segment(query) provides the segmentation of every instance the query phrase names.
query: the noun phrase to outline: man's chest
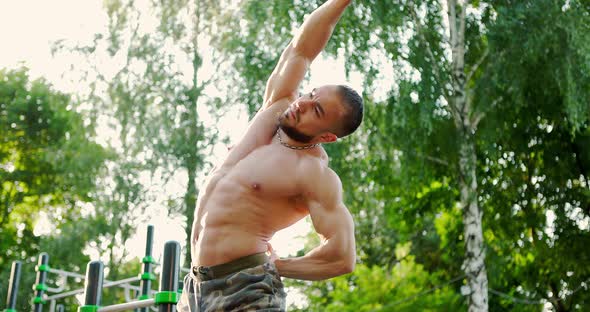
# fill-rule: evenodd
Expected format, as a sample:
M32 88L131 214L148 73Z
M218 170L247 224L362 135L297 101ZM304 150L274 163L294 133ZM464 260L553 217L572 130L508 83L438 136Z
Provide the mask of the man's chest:
M245 186L249 187L254 192L267 196L289 197L298 195L299 191L297 183L297 178L300 173L297 169L301 157L295 152L276 145L271 144L258 148L238 162L232 171L232 176Z

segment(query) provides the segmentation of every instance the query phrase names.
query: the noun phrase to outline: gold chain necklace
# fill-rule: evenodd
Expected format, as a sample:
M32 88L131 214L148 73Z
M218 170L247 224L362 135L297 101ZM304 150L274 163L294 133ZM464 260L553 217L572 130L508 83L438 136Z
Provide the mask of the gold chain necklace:
M287 143L282 140L280 133L280 129L278 129L277 132L278 137L280 144L288 148L296 150L303 150L313 148L321 144L319 143L303 146L294 146Z

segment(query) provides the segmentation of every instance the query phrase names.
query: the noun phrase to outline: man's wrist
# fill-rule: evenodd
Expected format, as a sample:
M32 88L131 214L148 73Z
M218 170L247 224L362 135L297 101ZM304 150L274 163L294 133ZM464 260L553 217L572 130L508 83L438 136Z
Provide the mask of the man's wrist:
M285 262L289 259L283 258L278 258L273 262L276 269L279 274L280 276L281 274L281 270L284 266Z

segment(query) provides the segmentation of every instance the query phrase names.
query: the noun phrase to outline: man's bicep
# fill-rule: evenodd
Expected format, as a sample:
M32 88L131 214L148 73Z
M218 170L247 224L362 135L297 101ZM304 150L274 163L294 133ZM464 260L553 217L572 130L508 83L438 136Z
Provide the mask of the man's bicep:
M352 216L344 205L341 203L334 207L325 207L321 205L313 205L310 208L310 215L314 229L321 237L324 246L323 251L326 257L334 260L354 263L356 253L355 248L354 225Z
M310 63L308 59L297 53L290 44L281 57L278 64L273 71L267 82L264 98L264 108L267 108L280 99L288 97L295 97L299 86L304 77Z
M350 213L344 205L340 203L335 207L326 207L318 203L310 204L310 215L314 229L319 234L325 239L329 239L337 235L341 232L347 232L354 227Z

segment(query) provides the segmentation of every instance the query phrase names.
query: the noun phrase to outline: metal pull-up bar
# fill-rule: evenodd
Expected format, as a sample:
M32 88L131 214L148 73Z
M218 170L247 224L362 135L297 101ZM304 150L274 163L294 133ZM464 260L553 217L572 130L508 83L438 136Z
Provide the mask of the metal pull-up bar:
M160 281L160 288L153 299L145 299L109 306L101 307L101 299L103 283L103 275L104 265L99 261L90 262L87 267L85 290L85 298L84 305L78 309L78 312L108 312L123 311L138 308L145 308L154 305L158 305L159 312L175 312L177 303L179 298L178 287L178 280L180 268L180 244L175 241L170 241L165 244L164 251L162 270Z

